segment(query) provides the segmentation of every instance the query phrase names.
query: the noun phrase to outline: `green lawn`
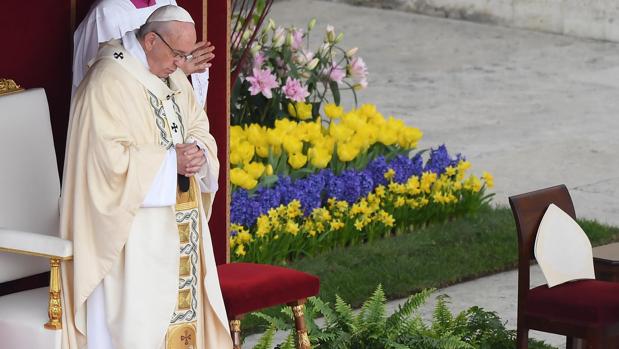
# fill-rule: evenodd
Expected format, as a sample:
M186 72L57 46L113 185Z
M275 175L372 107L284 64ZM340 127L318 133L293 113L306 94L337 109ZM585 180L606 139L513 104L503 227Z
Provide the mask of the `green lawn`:
M419 290L427 288L439 288L463 281L498 272L515 268L517 261L517 244L515 224L511 212L508 208L485 208L474 215L458 218L448 222L433 224L406 234L362 245L334 250L320 255L292 262L286 266L319 276L321 280L320 297L327 301L332 302L337 294L354 306L358 306L373 293L378 283L382 284L387 297L393 299L406 297ZM619 240L619 228L602 225L592 221L578 221L589 236L593 246ZM250 316L244 321L243 326L245 334L258 331L256 320Z

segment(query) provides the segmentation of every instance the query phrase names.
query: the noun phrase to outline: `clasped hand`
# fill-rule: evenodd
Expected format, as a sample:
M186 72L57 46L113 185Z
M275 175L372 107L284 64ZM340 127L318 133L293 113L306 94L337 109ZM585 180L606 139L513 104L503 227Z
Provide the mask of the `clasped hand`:
M178 144L175 146L177 158L177 172L182 175L189 177L195 175L206 161L205 153L198 147L196 143L186 143L184 144Z

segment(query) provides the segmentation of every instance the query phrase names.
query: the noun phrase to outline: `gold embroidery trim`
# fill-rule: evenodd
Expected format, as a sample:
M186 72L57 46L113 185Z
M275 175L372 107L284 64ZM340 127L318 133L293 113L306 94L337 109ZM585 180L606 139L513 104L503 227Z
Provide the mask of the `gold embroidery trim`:
M191 272L191 268L190 257L188 256L181 256L180 259L179 276L184 277L185 277L189 276Z
M178 296L178 309L181 310L187 310L191 308L191 294L190 290L186 289L188 290L183 290L179 291Z

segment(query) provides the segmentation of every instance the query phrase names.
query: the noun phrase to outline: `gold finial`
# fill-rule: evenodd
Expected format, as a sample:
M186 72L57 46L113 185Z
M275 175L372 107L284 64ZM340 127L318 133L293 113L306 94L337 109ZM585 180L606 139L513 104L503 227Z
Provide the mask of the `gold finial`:
M17 92L24 90L24 89L17 84L16 84L14 80L0 78L0 95L4 95Z

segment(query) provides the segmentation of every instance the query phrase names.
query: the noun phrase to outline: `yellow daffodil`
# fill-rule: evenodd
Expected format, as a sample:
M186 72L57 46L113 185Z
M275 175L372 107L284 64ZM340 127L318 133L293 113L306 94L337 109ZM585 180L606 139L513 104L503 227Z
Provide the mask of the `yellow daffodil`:
M486 186L489 188L493 188L494 186L494 179L492 175L488 172L484 171L482 174L482 179L486 182Z
M238 245L235 250L235 254L240 257L244 256L246 255L245 246L243 245Z
M286 232L290 233L292 235L297 235L299 231L299 227L297 223L293 221L289 220L286 224Z
M344 108L333 103L329 103L324 106L324 111L326 115L329 119L337 119L341 117L344 113Z

